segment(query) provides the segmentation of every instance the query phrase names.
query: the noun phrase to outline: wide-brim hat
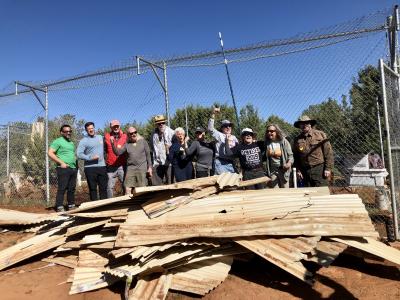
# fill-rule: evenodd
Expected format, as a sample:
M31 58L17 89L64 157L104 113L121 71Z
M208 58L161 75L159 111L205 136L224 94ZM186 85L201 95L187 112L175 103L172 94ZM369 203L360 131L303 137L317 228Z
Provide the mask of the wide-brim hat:
M316 120L312 119L308 116L306 115L301 116L295 123L294 121L294 127L299 128L300 126L300 124L308 123L312 125L310 126L314 126L317 122Z
M241 136L243 136L249 134L253 136L255 135L255 132L250 128L244 128L241 132Z
M223 120L221 123L221 128L228 126L233 127L233 123L228 120Z
M166 122L166 119L164 115L158 115L154 116L154 122L155 124L164 123Z

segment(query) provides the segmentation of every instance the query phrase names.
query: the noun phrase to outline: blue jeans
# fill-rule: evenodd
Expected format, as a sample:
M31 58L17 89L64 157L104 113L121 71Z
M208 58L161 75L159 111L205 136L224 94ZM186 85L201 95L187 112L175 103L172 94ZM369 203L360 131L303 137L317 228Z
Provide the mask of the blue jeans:
M235 173L235 170L232 162L222 161L217 158L215 160L215 174L218 175L219 175L226 172L231 173Z

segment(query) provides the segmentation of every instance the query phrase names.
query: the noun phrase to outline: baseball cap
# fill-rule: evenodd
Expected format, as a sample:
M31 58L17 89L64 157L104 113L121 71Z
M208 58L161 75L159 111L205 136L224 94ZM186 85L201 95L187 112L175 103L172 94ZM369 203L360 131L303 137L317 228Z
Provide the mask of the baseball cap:
M254 136L254 131L250 128L245 128L241 131L241 135L252 134L250 135Z
M230 126L232 127L233 125L233 123L228 120L223 120L221 123L221 127Z
M204 128L199 126L200 127L196 127L195 132L195 133L200 132L202 133L206 131L205 130Z

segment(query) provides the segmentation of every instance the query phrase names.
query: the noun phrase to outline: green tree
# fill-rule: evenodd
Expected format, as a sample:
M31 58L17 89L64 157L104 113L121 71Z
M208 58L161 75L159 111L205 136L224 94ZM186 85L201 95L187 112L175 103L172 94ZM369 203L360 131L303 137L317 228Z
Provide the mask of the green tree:
M380 95L380 74L378 69L372 66L368 66L360 71L359 71L357 80L355 79L350 90L351 108L351 112L350 116L353 124L351 139L355 149L359 153L367 153L370 151L379 151L380 145L377 110L376 102Z
M257 134L258 139L262 139L264 135L265 131L265 123L259 115L258 109L256 108L251 104L248 104L240 110L240 120L241 128L250 128L254 130Z
M286 121L280 117L275 115L272 115L267 118L266 123L265 121L266 126L269 124L275 124L279 126L289 141L292 141L294 137L298 134L298 129L296 128L291 124Z

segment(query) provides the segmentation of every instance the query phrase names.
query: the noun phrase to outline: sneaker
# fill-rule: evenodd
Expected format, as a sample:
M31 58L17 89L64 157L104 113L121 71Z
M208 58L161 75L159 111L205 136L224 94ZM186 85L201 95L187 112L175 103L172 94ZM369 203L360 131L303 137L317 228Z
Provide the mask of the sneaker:
M63 206L60 206L56 207L56 212L64 212L65 210Z
M69 204L68 206L68 210L72 210L76 208L76 205L74 204Z

